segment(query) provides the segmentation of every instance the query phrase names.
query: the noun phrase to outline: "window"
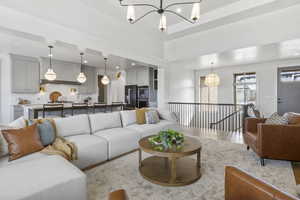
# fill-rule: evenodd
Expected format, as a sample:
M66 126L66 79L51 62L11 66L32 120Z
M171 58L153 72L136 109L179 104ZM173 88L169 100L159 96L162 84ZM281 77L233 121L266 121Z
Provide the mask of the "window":
M235 74L234 77L234 93L235 103L238 104L251 104L249 103L255 104L256 102L256 91L257 87L256 82L256 73L245 73L241 74Z
M205 77L200 77L200 103L218 103L218 87L210 87L210 88L204 84L205 80Z
M281 71L280 74L280 78L281 82L289 82L300 81L300 70L283 70L285 71Z

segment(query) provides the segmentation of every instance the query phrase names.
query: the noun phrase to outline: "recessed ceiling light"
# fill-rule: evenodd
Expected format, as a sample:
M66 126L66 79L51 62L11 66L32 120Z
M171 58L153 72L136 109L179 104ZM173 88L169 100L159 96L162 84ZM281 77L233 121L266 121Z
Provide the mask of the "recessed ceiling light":
M182 11L182 9L181 8L177 8L176 11L177 13L181 13Z
M133 62L132 61L131 65L134 66L137 64Z
M116 66L116 69L120 69L120 66Z

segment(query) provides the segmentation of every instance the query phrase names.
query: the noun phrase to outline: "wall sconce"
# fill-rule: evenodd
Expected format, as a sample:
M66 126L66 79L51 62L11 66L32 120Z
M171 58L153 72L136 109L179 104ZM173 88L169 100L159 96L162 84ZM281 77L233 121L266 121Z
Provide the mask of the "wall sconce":
M70 94L72 95L76 95L77 93L77 89L75 88L70 88Z
M45 87L40 87L40 95L44 95L46 91Z

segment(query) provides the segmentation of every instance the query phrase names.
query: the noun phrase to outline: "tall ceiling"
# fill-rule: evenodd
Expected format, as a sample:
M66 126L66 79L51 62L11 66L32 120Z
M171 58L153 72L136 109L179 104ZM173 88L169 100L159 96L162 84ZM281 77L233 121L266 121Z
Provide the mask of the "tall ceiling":
M82 32L82 40L86 39L85 34L93 35L95 38L108 37L113 33L118 33L122 36L125 31L128 36L138 32L140 36L139 41L145 41L151 38L153 39L146 44L140 44L136 47L132 47L133 52L144 51L154 41L160 44L151 48L161 48L158 54L163 54L163 42L175 40L197 33L220 27L240 21L273 12L300 4L300 0L203 0L201 6L201 17L198 24L191 24L184 22L175 15L167 15L168 29L167 33L160 33L158 29L159 15L154 13L136 24L130 25L126 20L126 8L120 6L119 0L53 0L49 1L33 0L27 0L21 3L20 0L0 0L0 7L4 7L36 18L74 30L81 34ZM47 56L47 51L43 38L17 30L5 30L0 21L0 51L17 53L32 56ZM78 51L78 46L63 41L59 41L55 50L58 55L57 59L74 60L79 61ZM97 66L103 66L103 58L100 50L91 49L87 50L90 64ZM118 54L111 56L111 62L113 66L122 65L129 66L134 58L127 59ZM229 51L220 53L220 58L224 57L224 63L230 64L235 64L234 57L234 49ZM146 3L159 5L159 0L124 0L124 3ZM182 15L189 17L192 6L174 6L174 12L180 7ZM280 44L270 44L270 46L264 47L258 47L266 50L271 49L277 53ZM172 3L190 1L192 0L164 0L165 5ZM139 16L146 12L150 8L138 8L136 14ZM197 63L199 59L207 55L199 55L199 57L192 59ZM273 53L272 60L276 54L278 58L283 58L281 54ZM125 38L122 40L136 40L136 38ZM125 44L120 43L120 48ZM112 48L119 47L118 44ZM143 61L141 65L146 65ZM297 55L293 53L292 57Z

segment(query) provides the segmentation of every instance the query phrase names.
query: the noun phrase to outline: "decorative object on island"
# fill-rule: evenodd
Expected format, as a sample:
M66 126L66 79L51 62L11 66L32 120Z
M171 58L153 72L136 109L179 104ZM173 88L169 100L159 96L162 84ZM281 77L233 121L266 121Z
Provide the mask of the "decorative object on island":
M81 68L79 69L81 69L79 74L77 78L77 81L80 83L85 83L87 79L86 76L83 71L83 57L84 53L80 53L81 59Z
M53 58L52 50L53 46L49 45L48 48L49 46L49 53L50 51L49 56L49 66L48 70L45 74L45 78L50 81L54 81L56 78L56 74L53 69L52 64L52 56Z
M166 30L167 28L167 21L165 13L169 13L173 14L186 21L193 24L197 22L199 20L200 16L200 3L203 1L201 0L190 2L184 2L172 3L168 5L164 6L163 0L160 0L160 4L159 7L155 5L151 4L142 3L124 4L123 5L123 0L119 0L121 6L127 7L127 19L129 23L133 24L139 21L150 14L155 12L159 14L160 15L160 19L159 28L162 32ZM193 5L191 14L190 19L169 8L171 8L180 5ZM151 10L145 13L145 14L138 18L136 18L135 13L135 8L137 7L148 7L152 8Z
M163 151L171 149L181 149L184 142L184 136L182 133L176 132L178 131L167 129L169 130L164 131L160 131L157 135L149 137L148 139L151 145L153 145L154 150Z
M108 58L106 57L104 57L105 71L104 75L101 80L102 84L104 85L108 85L110 82L110 80L107 74L107 62Z
M215 87L219 86L220 82L220 78L219 78L218 74L214 73L213 70L213 64L214 64L212 61L211 66L211 70L209 74L205 77L205 82L204 82L206 86L211 87Z

